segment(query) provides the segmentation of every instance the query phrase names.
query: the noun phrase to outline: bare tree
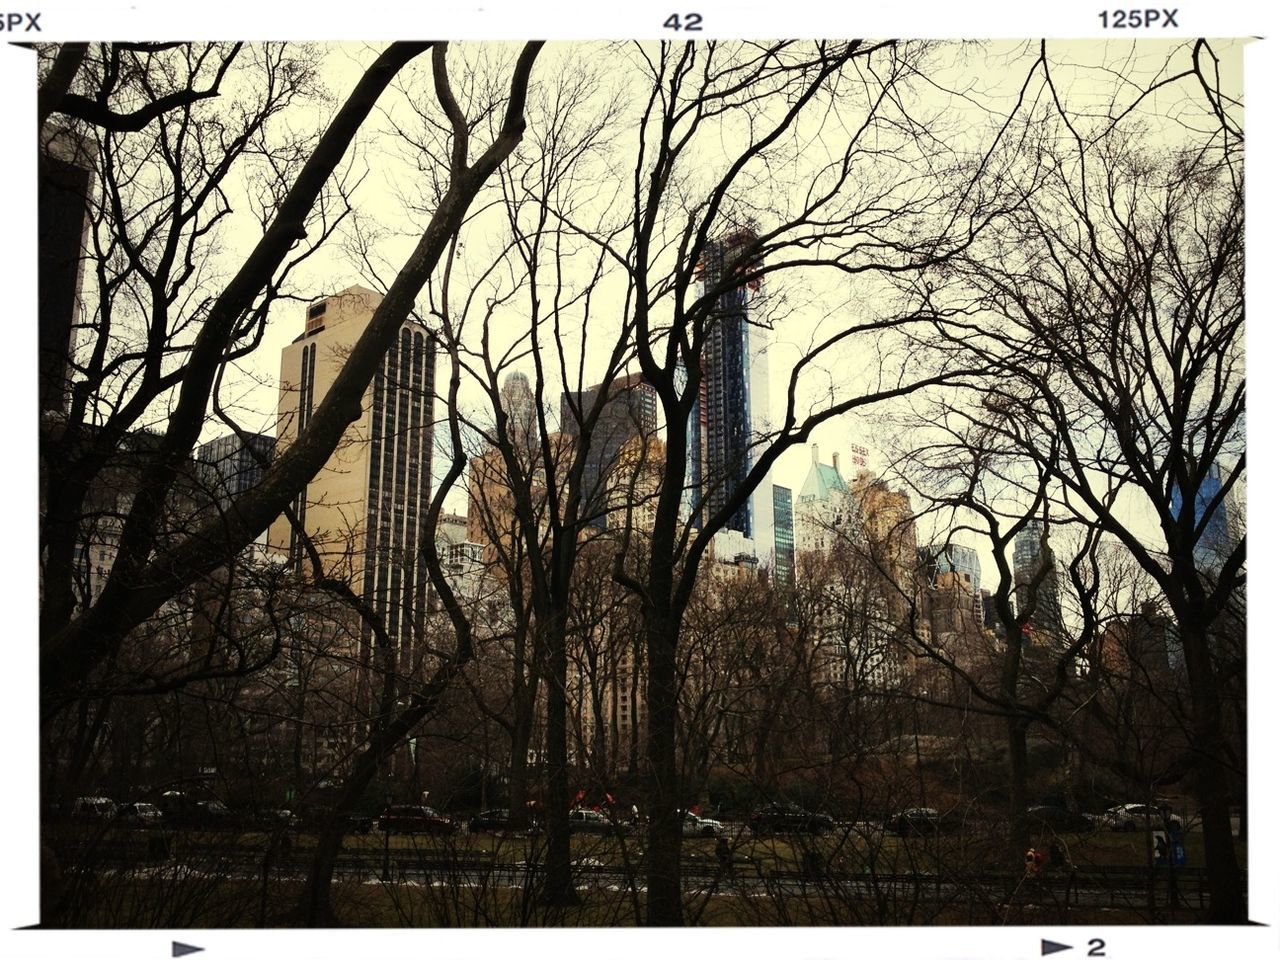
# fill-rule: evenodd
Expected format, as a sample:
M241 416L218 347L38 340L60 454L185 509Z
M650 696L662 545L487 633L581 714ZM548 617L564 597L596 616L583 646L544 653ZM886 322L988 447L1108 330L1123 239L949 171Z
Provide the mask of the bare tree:
M268 121L312 81L283 49L269 48L248 56L267 79L255 96L223 114L212 108L197 113L190 104L161 115L156 128L127 134L104 130L97 148L100 191L90 231L96 302L86 363L74 379L67 416L47 418L42 438L42 679L46 714L75 696L76 685L127 633L181 587L223 562L258 532L236 531L231 549L219 549L190 536L183 541L192 551L198 546L203 567L169 567L165 585L140 573L154 557L156 533L168 494L203 425L214 379L222 364L253 348L275 292L272 282L293 267L284 260L308 227L332 227L312 211L360 126L396 70L426 47L403 44L390 49L371 69L309 156L285 165L281 175L293 182L286 197L269 213L263 236L231 282L217 291L202 274L213 228L228 212L223 183L268 134ZM76 609L69 586L84 503L91 487L131 430L145 422L161 397L179 396L163 439L138 475L138 492L120 519L115 556L98 598L82 611ZM115 53L104 49L95 95L103 103L166 87L194 89L210 58L223 70L241 51L215 48ZM119 71L118 57L132 65Z
M502 175L490 209L478 213L464 244L486 235L502 237L487 266L468 277L458 247L451 251L438 285L432 287L431 312L438 322L442 346L467 386L483 398L477 411L459 393L451 396L447 408L457 444L464 443L463 427L480 440L481 452L472 460L471 501L495 571L508 583L514 620L528 627L514 667L521 719L514 729L513 750L528 733L539 694L545 698L548 854L545 896L553 905L576 902L569 851L569 707L567 684L574 577L581 546L597 533L603 516L597 491L587 479L589 461L598 448L592 436L630 354L628 327L608 329L599 339L591 335L594 298L607 259L600 248L577 237L554 215L594 217L607 230L609 210L590 195L602 169L600 155L617 122L600 70L564 67L557 83L538 89L531 101L529 146ZM570 400L584 390L590 350L604 358L603 386L586 402ZM571 412L566 423L552 409L562 393ZM509 312L518 308L522 315L512 323ZM537 679L524 674L530 664Z
M1075 518L1123 544L1157 586L1174 620L1186 663L1192 711L1196 793L1202 809L1213 918L1218 922L1243 922L1244 898L1229 820L1231 772L1224 725L1223 682L1243 667L1215 643L1215 627L1245 585L1245 539L1226 518L1233 492L1242 488L1245 471L1242 135L1233 119L1236 107L1204 70L1213 51L1201 40L1186 50L1189 68L1177 75L1205 93L1203 128L1175 128L1175 144L1145 135L1132 105L1117 101L1110 114L1088 119L1063 106L1049 61L1042 72L1047 105L1038 118L1043 135L1025 142L1025 164L1038 185L1026 202L1002 218L989 240L918 291L926 302L957 309L938 329L971 362L991 365L990 401L1020 425L1019 445L1062 490L1058 503Z
M915 684L917 696L999 718L1003 725L1008 757L1008 835L1005 856L1011 870L1020 864L1029 839L1028 739L1057 727L1056 706L1077 688L1081 662L1097 636L1097 556L1100 537L1098 526L1063 522L1062 492L1043 463L1057 453L1053 442L1033 457L1026 455L1025 425L1017 415L982 391L954 390L921 413L928 427L909 434L913 449L903 462L913 492L925 502L916 518L942 527L941 540L923 550L928 564L947 563L962 538L972 537L993 557L996 579L988 593L995 620L989 636L984 626L975 583L958 583L959 572L942 573L936 586L955 595L913 607L906 636L908 649L933 667ZM945 606L960 602L968 628L957 633L931 628L929 607L940 601ZM1034 547L1032 567L1016 568L1012 554L1019 539ZM950 692L927 681L928 672L954 683ZM1048 545L1056 530L1055 544L1071 546L1061 557ZM1080 612L1077 619L1063 618L1064 606Z
M541 44L526 44L514 65L492 141L471 160L471 128L451 90L445 44L393 44L366 71L350 96L309 151L275 151L268 143L268 121L308 78L278 47L252 48L247 56L260 70L242 108L202 111L202 94L166 99L169 90L205 92L200 77L239 54L240 47L174 45L115 53L108 47L84 79L99 103L148 101L164 104L135 134L135 122L95 113L88 121L104 123L100 140L101 226L92 231L99 303L91 327L95 341L88 363L75 379L68 416L46 418L41 451L48 468L42 478L42 709L47 720L75 701L89 672L112 656L126 636L184 588L224 563L266 529L329 458L359 410L364 392L476 194L517 145L524 130L523 110L530 73ZM310 250L296 246L310 228L333 229L321 198L379 96L406 63L431 48L432 85L450 131L448 161L432 216L307 428L271 466L262 483L236 501L231 509L167 543L158 536L175 483L203 427L215 382L224 365L254 348L283 278ZM110 570L92 604L77 610L71 588L74 553L88 491L134 425L166 397L173 397L164 433L142 464L134 496L121 516ZM221 184L243 156L264 155L268 173L260 195L264 233L228 282L210 285L200 272L212 229L228 210ZM378 730L354 765L345 804L358 794L383 757L429 710L471 652L464 635L441 672ZM336 827L323 837L305 897L310 917L327 916L328 885L341 832ZM116 356L116 344L129 323L142 325L139 339ZM432 530L458 466L433 501ZM126 319L112 312L138 301L144 306ZM80 101L57 98L64 108Z
M966 247L995 211L977 209L968 190L938 189L943 181L922 171L947 147L926 139L915 119L900 110L906 87L919 72L926 50L912 45L856 41L848 43L662 45L635 51L647 83L632 171L632 220L628 249L610 249L629 272L628 307L640 369L656 391L665 424L668 451L641 578L617 573L640 600L646 649L647 765L651 810L678 809L680 785L676 758L680 630L702 560L714 538L744 506L780 455L823 423L853 410L963 376L962 371L906 363L885 340L920 317L897 313L844 323L828 336L813 339L790 364L781 420L753 435L751 456L733 464L726 475L695 477L690 462L690 417L708 379L708 343L730 335L742 308L722 307L722 298L772 283L782 289L789 274L822 269L852 277L919 271ZM647 854L648 922L657 925L681 924L679 823L657 814L650 822ZM826 380L828 395L812 405L813 378L852 344L886 352L862 389L838 391ZM810 155L800 147L818 117L840 116L829 141ZM803 158L791 190L777 190L771 172ZM711 162L700 151L709 137L736 145ZM768 312L747 321L757 331L769 327ZM971 179L984 176L981 162L966 173ZM691 512L685 509L692 488L696 501ZM871 152L870 139L886 135Z

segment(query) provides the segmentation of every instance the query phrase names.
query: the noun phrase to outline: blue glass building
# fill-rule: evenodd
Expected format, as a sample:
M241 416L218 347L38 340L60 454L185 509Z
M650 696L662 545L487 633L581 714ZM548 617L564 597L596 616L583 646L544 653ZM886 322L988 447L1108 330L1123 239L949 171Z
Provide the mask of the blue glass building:
M1212 463L1209 467L1195 497L1194 506L1193 529L1201 531L1193 549L1194 558L1198 567L1203 570L1212 570L1220 566L1230 548L1230 541L1226 497L1219 499L1207 521L1205 516L1214 500L1220 496L1222 489L1221 471L1217 463ZM1171 506L1174 519L1182 519L1183 501L1180 489L1175 486L1172 491Z
M752 430L749 384L749 326L747 320L747 287L737 286L722 292L715 303L703 356L703 386L693 416L691 438L696 432L697 450L706 460L697 467L698 482L705 484L704 502L709 514L720 510L734 491L742 485L751 466L750 449ZM709 289L720 284L742 245L751 236L735 234L709 243L703 280ZM749 499L734 513L725 528L735 530L749 538L753 536L752 506Z
M1030 621L1032 627L1053 633L1062 633L1063 624L1058 574L1054 552L1046 543L1044 523L1032 519L1014 538L1014 570L1015 592L1019 615L1035 606ZM1033 598L1031 584L1039 577L1039 582Z

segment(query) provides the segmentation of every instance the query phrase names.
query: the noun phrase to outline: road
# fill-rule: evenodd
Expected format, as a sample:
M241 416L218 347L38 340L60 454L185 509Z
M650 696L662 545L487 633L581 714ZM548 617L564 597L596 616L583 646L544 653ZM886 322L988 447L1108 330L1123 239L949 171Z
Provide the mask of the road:
M1162 905L1168 901L1168 874L1161 867L1153 879L1142 867L1092 867L1047 874L1041 881L1023 881L1021 877L987 873L967 877L926 874L854 875L818 870L806 874L794 871L767 872L750 863L739 863L726 873L703 861L686 863L682 873L687 892L724 896L802 897L813 893L850 899L966 903L975 897L990 903L1068 903L1083 907L1146 907L1154 885L1155 902ZM336 879L353 882L442 887L536 888L542 881L542 865L493 861L483 854L391 850L385 860L381 850L343 850L336 864ZM180 879L190 877L261 881L266 877L278 881L304 879L311 858L308 850L277 851L268 858L262 852L229 845L218 850L202 849L198 859L172 858L139 862L136 850L100 851L92 872ZM631 872L584 857L573 866L579 890L644 890L642 866ZM1204 871L1199 868L1177 868L1178 893L1184 905L1197 908L1208 903Z

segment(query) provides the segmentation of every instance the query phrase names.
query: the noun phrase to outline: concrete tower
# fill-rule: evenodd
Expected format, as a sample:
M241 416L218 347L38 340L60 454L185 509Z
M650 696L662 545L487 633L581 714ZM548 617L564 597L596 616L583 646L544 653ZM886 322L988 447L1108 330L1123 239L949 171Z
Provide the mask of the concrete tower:
M336 451L294 502L299 522L317 548L328 575L343 578L382 615L390 636L403 647L416 634L426 609L426 573L420 549L430 497L435 343L426 326L407 320L365 394L360 417L348 427ZM382 299L375 291L355 286L309 305L304 332L282 352L277 447L282 452L302 433ZM269 528L268 548L288 555L307 573L296 532L283 516Z

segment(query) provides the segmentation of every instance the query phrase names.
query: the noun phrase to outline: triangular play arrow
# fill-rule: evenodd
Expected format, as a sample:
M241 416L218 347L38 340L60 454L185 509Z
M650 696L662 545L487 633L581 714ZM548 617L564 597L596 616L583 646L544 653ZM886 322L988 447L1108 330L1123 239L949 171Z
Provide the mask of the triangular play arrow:
M1041 955L1043 956L1063 951L1073 949L1070 945L1063 944L1048 940L1042 939L1041 944Z
M179 957L194 953L203 951L204 948L174 941L172 944L172 957Z

